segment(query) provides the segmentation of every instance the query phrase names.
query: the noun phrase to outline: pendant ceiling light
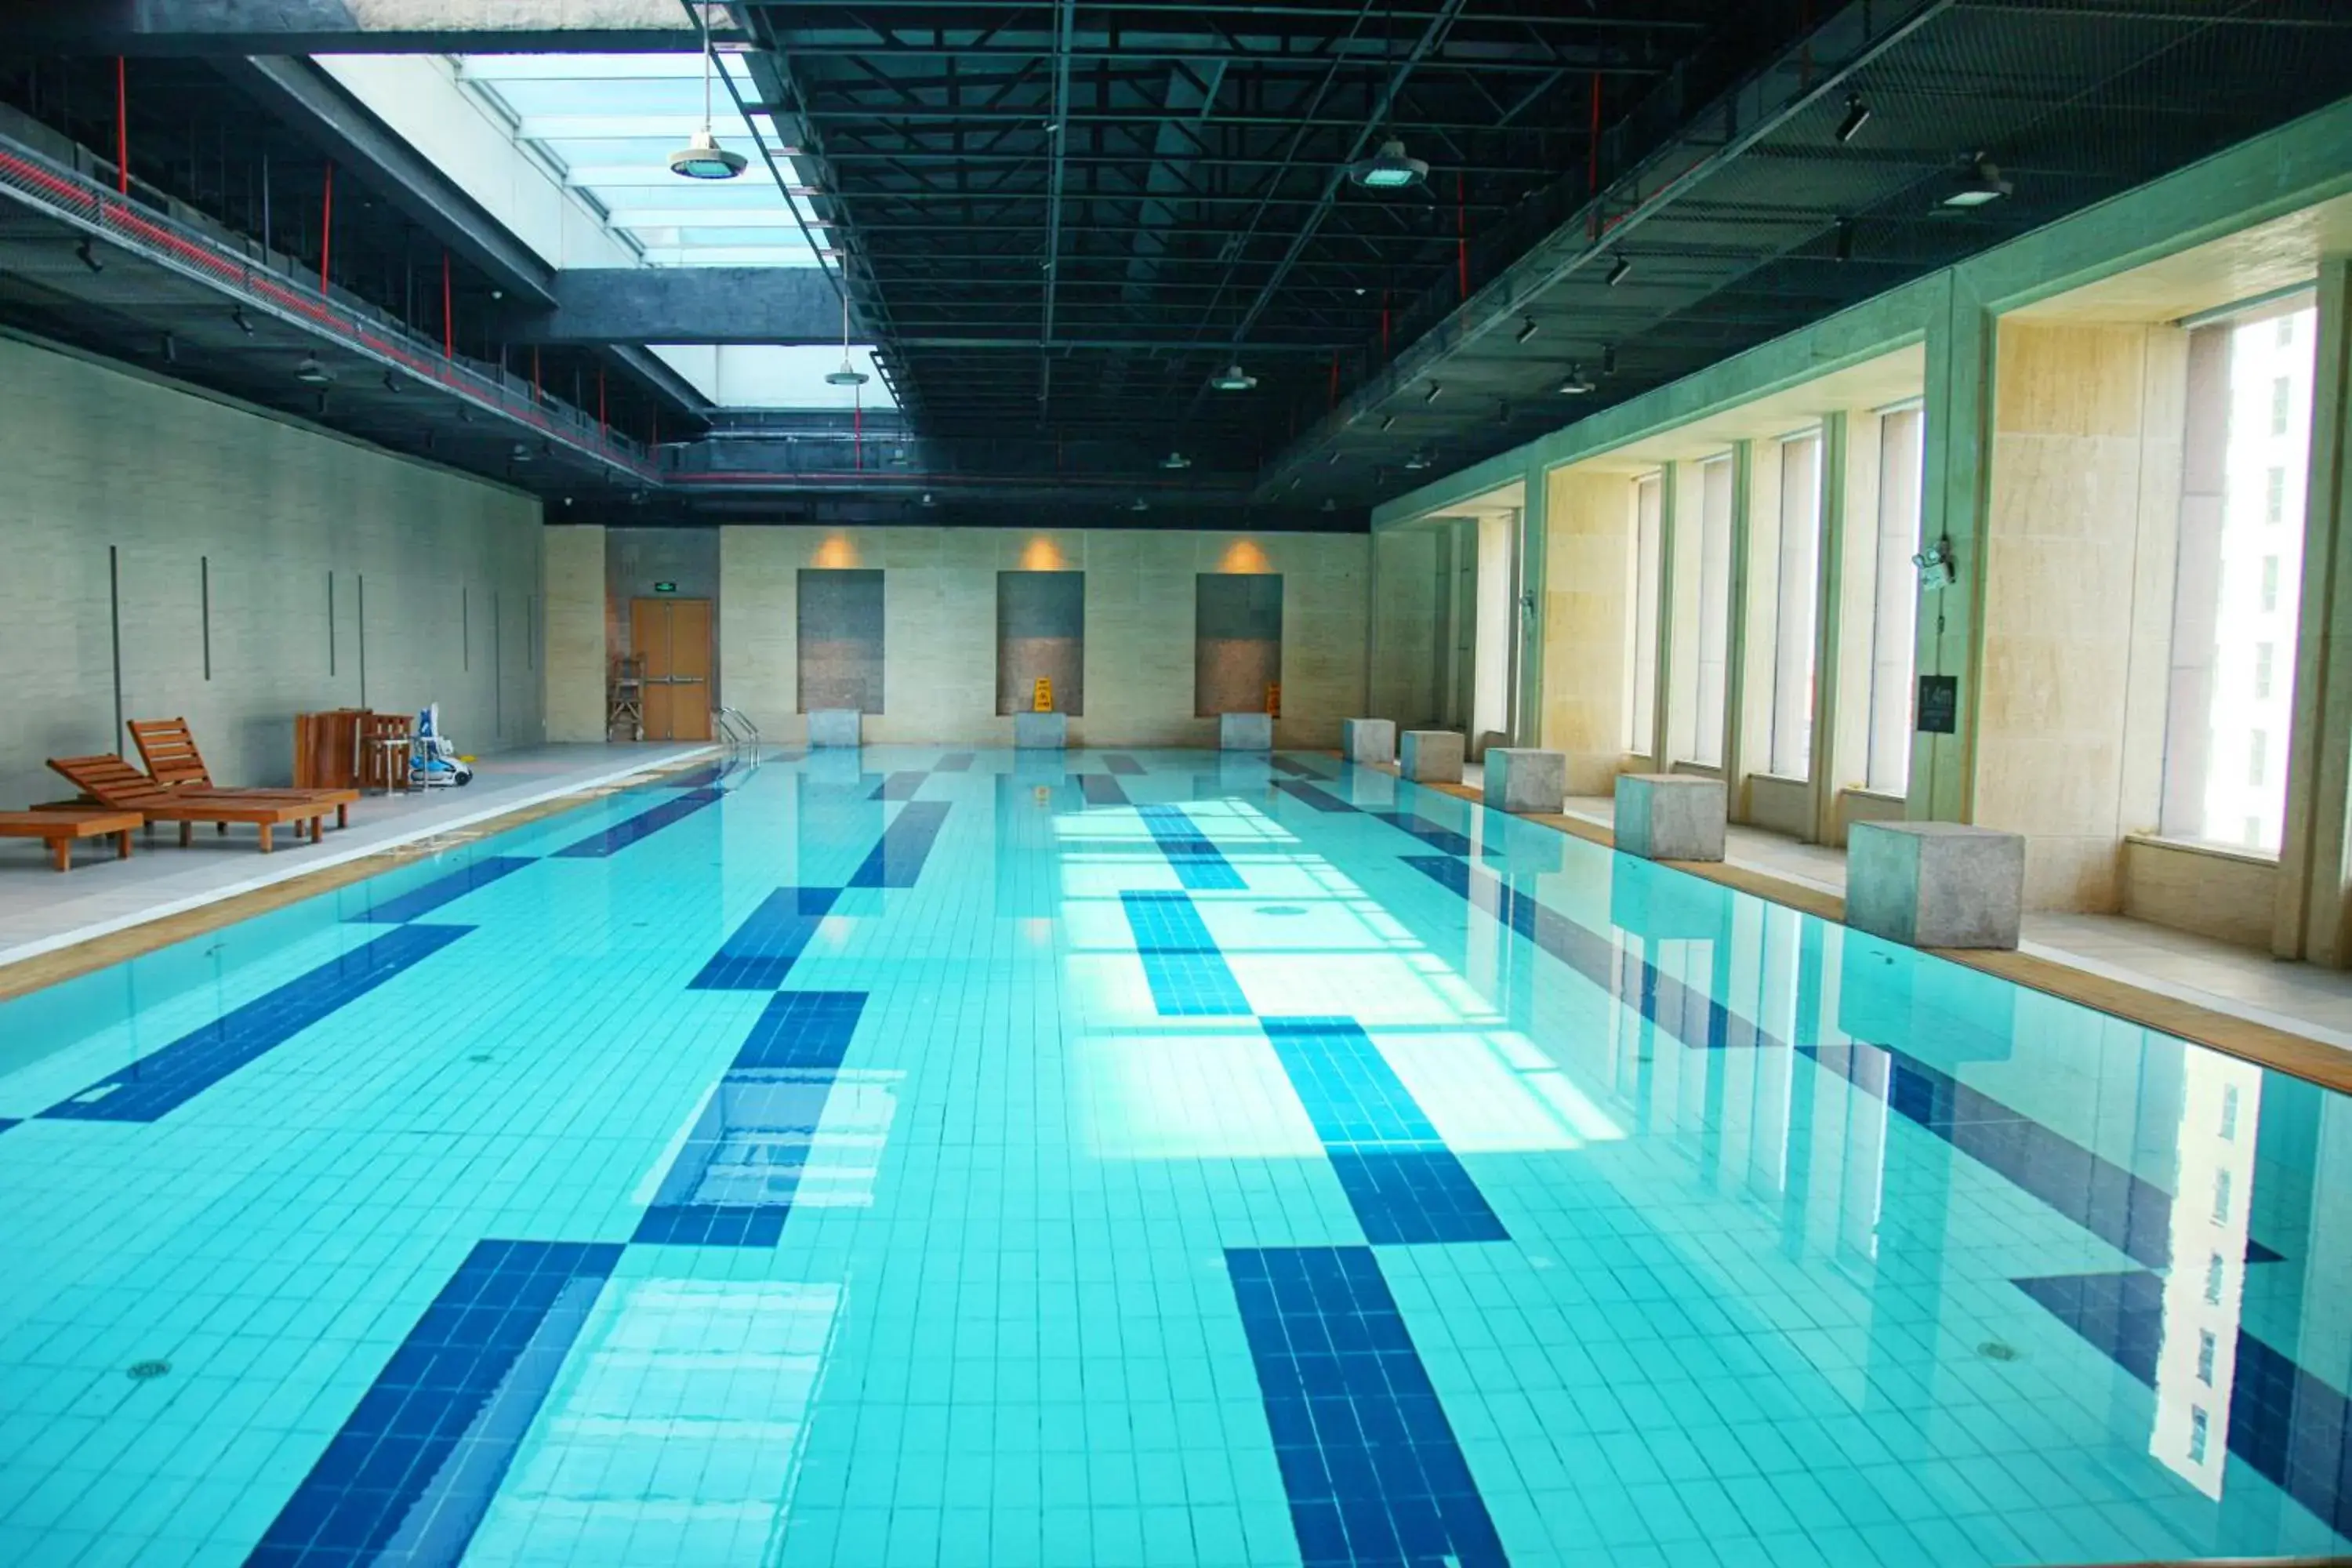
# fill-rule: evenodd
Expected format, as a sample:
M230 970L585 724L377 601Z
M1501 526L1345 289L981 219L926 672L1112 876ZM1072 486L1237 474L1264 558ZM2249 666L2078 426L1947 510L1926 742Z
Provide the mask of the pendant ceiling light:
M1376 153L1359 160L1348 166L1349 178L1359 186L1374 190L1397 190L1409 188L1421 183L1429 172L1426 162L1408 155L1401 140L1391 139L1383 142Z
M1224 371L1213 378L1210 384L1215 390L1225 392L1246 392L1255 388L1257 384L1256 378L1247 374L1238 363L1234 363Z
M856 367L851 359L849 337L849 308L845 290L843 295L843 361L838 368L826 374L824 380L828 384L845 387L856 387L864 385L869 379L867 374Z
M304 357L295 371L295 379L306 385L324 386L331 384L335 377L313 353Z
M1939 204L1946 208L1964 210L1983 206L2013 195L2014 187L1991 160L1979 153L1958 176Z
M709 37L709 4L701 8L703 58L704 117L702 127L685 148L672 153L667 163L672 173L683 177L700 180L726 180L742 174L749 162L742 154L720 147L714 134L712 116L712 75L714 58Z

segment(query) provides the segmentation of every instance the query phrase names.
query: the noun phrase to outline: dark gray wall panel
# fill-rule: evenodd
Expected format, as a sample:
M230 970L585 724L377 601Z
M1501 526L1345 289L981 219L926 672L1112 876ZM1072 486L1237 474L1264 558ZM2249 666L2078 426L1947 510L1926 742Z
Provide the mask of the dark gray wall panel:
M809 569L798 573L797 623L798 710L846 708L875 714L884 711L884 573L875 569Z
M1084 573L1078 572L1006 571L998 573L998 713L1007 714L1032 710L1034 680L1042 678L1052 681L1055 710L1076 716L1084 714Z

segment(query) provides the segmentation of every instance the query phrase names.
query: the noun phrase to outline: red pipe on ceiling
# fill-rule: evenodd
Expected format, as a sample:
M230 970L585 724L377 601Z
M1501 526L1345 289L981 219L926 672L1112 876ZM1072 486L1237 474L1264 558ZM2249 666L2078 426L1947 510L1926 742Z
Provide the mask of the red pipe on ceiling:
M320 288L322 294L328 290L331 239L331 226L334 188L334 165L331 160L326 163L323 193L321 236L321 254L320 267Z
M127 160L127 70L125 58L118 56L116 64L117 110L116 122L117 141L118 193L127 195L129 185Z

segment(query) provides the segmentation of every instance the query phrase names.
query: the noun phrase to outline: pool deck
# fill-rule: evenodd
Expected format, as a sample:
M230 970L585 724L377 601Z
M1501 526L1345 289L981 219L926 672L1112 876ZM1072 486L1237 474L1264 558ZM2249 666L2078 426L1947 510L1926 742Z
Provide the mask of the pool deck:
M38 841L0 841L0 997L35 988L87 966L29 963L165 921L173 922L168 941L191 933L176 917L197 916L194 930L225 923L212 915L253 913L251 896L298 883L297 898L323 889L322 874L341 870L344 881L382 870L381 858L417 843L584 795L636 774L719 752L709 743L552 745L521 749L482 758L470 785L436 790L367 795L352 808L350 827L330 830L317 847L282 836L276 852L263 857L250 829L234 829L224 837L201 826L184 850L169 826L134 838L134 854L125 862L84 845L69 873L56 873ZM155 942L110 942L105 963L115 961Z

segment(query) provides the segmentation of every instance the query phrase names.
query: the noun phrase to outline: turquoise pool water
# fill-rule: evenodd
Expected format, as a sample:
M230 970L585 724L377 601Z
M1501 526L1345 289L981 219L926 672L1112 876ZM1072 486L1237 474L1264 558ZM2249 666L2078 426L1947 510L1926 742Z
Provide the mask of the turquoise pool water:
M0 1563L1630 1564L2048 1563L2347 1551L2352 1213L2336 1214L2352 1147L2344 1104L2311 1086L1321 756L865 750L677 774L0 1009Z

